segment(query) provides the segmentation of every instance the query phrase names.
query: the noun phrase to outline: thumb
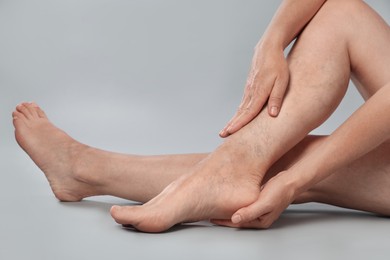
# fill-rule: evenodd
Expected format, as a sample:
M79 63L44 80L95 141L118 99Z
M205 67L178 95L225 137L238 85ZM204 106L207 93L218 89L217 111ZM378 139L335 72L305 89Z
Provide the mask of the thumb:
M231 219L232 223L236 224L249 222L254 220L270 212L270 207L267 207L263 201L262 202L260 198L258 200L251 204L238 210L232 215Z

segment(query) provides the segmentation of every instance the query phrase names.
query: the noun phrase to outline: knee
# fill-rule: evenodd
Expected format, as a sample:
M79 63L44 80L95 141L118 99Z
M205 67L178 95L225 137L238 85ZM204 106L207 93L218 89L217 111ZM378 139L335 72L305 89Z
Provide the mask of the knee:
M344 24L350 28L355 28L351 25L360 21L367 11L368 6L361 0L327 0L319 11L318 14L324 13L333 19L328 20L332 23L338 23L339 28L341 21L343 26Z
M361 0L327 0L324 4L323 6L325 6L331 9L334 9L334 11L338 11L342 13L349 14L363 11L362 6L363 8L363 1Z
M302 32L301 36L305 34L314 35L323 42L325 38L333 43L345 43L348 47L348 42L354 36L361 25L361 20L365 12L364 3L360 0L327 0L308 24ZM308 31L312 33L307 33Z

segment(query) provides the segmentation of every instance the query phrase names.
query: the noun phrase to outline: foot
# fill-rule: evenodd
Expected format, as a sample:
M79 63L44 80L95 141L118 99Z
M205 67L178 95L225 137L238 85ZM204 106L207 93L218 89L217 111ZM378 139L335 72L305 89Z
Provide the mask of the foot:
M260 191L260 177L258 173L250 174L250 170L244 161L239 161L228 159L230 153L225 153L218 151L211 155L199 164L197 169L191 174L182 177L171 184L156 197L142 206L128 206L124 207L114 206L111 210L111 214L117 223L127 226L128 224L139 230L147 232L160 232L168 229L177 223L198 221L212 218L217 219L229 219L236 210L242 207L249 205L257 199ZM236 166L241 164L241 169Z
M89 148L81 144L73 139L64 132L53 125L48 119L44 112L34 103L23 103L18 105L13 113L13 122L15 129L15 136L18 143L44 173L56 197L62 201L79 201L88 196L97 195L92 185L88 184L86 180L80 175L80 156Z

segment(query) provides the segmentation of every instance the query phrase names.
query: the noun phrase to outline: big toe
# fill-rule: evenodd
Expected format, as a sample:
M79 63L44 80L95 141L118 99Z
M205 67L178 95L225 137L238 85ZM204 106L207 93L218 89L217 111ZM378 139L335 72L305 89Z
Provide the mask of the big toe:
M131 226L138 230L146 232L150 232L155 233L164 231L170 228L174 224L172 224L166 220L168 219L163 217L159 214L155 214L143 208L143 206L122 206L124 207L117 206L113 206L110 211L111 215L117 223L127 226Z
M25 102L20 104L16 107L16 111L22 114L28 119L42 118L46 118L46 116L44 112L36 103L33 102L29 103Z

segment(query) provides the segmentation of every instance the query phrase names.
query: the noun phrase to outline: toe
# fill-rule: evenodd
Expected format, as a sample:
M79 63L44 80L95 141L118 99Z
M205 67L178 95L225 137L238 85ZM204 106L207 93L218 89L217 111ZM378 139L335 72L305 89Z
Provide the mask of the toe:
M26 117L21 113L17 111L14 111L12 114L14 127L17 128L21 125L19 124L23 124L26 119Z
M16 111L24 115L25 117L25 118L29 119L33 118L33 116L28 108L26 104L28 103L22 103L18 105L17 104Z
M42 118L47 118L47 117L44 111L37 105L36 104L35 110L36 108L36 112L37 112L39 117Z
M17 119L23 120L27 118L24 116L25 115L17 111L13 111L12 116L12 118L15 120L19 120Z
M24 103L24 105L27 109L30 114L33 118L36 118L40 117L37 109L38 106L34 103L30 102L31 103Z
M39 106L39 105L34 102L29 103L31 104L32 109L34 109L34 112L39 116L37 117L43 118L47 118L46 114L45 113Z

